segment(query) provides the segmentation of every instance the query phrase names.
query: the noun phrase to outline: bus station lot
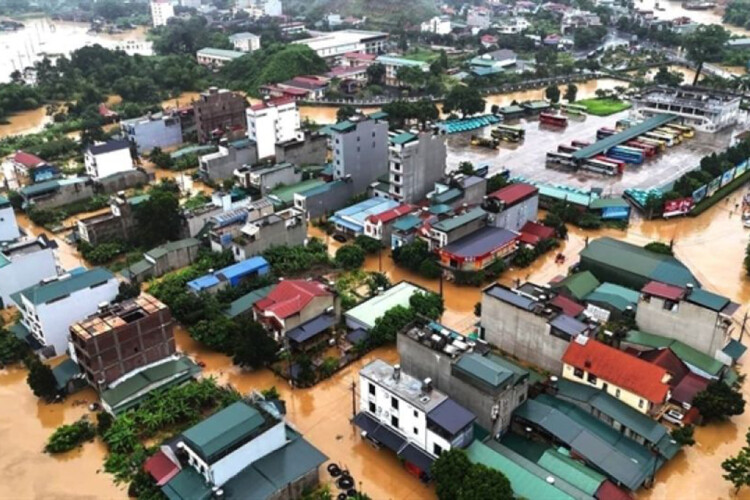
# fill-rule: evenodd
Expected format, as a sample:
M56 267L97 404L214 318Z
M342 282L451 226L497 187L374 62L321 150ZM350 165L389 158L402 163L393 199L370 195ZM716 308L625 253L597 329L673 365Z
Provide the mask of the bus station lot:
M570 117L567 127L561 129L542 125L535 119L514 120L506 123L526 128L525 141L518 143L502 142L499 149L495 150L470 145L471 135L490 137L490 128L448 136L448 170L456 170L461 161L470 161L477 167L483 164L490 164L490 175L499 172L504 168L509 168L512 176L520 176L529 180L580 188L601 188L605 193L620 194L627 188L646 189L665 185L674 181L684 173L697 167L703 156L726 149L730 141L732 129L726 129L716 134L700 133L676 146L669 148L638 166L628 165L622 176L606 176L588 172L571 173L545 167L546 152L556 151L559 144L569 145L574 140L595 142L597 130L602 127L614 128L617 120L631 116L629 110L606 117L587 116L583 117Z

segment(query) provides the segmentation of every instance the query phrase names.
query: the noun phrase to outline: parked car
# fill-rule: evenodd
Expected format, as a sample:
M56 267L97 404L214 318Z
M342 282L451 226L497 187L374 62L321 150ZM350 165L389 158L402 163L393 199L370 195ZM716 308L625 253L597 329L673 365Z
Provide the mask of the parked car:
M333 239L338 242L342 243L346 243L347 239L344 235L338 233L333 235Z
M677 425L682 426L683 422L684 415L676 409L669 409L663 416L664 420Z

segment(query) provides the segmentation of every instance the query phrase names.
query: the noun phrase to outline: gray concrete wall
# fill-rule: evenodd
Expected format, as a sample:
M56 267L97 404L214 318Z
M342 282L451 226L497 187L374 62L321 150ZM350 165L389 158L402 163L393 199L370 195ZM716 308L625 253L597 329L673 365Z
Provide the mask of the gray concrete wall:
M562 369L561 358L570 343L551 334L546 318L516 307L483 293L481 323L485 333L485 340L505 352L553 373L560 373Z
M293 246L302 245L307 237L307 221L304 216L300 216L300 221L292 227L286 228L286 221L281 221L261 227L261 229L256 240L245 244L233 243L233 252L235 259L239 261L244 260L261 253L269 248L276 246Z
M397 174L401 176L403 181L401 188L402 201L406 203L416 203L424 199L428 192L434 189L434 185L443 177L446 165L447 150L444 136L430 133L424 133L419 135L419 140L403 148L403 152L401 160L402 171ZM392 172L391 176L397 173Z
M129 189L141 186L147 185L150 180L149 174L143 170L135 169L134 170L115 174L103 178L99 178L95 181L96 191L108 194L112 194Z
M350 176L354 194L365 192L369 185L380 177L388 174L388 122L365 119L356 123L356 129L347 133L334 132L332 138L334 178L341 179Z
M145 121L129 123L123 123L121 126L130 141L135 142L138 152L141 153L148 151L156 147L165 148L178 145L182 143L182 127L179 117L161 118L150 120L146 117L141 118Z
M510 424L512 411L526 399L528 391L528 382L524 381L515 386L510 386L506 389L495 393L483 391L457 374L453 373L452 366L454 360L445 353L438 352L400 333L397 339L397 347L403 371L419 379L432 378L435 387L474 413L477 417L477 423L494 435L505 432ZM494 406L499 409L498 418L493 420L492 415Z
M51 194L42 196L36 198L32 198L32 204L39 209L52 209L80 201L92 198L95 194L94 185L93 181L85 183L71 184L62 186L55 192Z
M652 296L648 302L641 297L636 310L636 322L640 330L678 340L710 356L715 357L716 351L723 348L726 342L724 329L717 326L718 320L718 314L714 311L696 305L686 301L682 301L676 305L676 310L664 309L664 299Z
M205 159L205 156L200 158L199 172L212 181L220 181L233 178L234 174L234 170L248 164L254 164L257 160L257 150L254 144L238 149L227 145L227 154L217 158Z
M538 195L531 198L504 210L496 215L495 220L492 224L493 226L518 232L527 221L536 221L538 212Z
M482 228L486 226L486 218L481 218L483 219L478 219L462 226L448 233L448 244L455 242L461 238L469 235Z
M288 162L297 165L319 165L326 162L327 154L327 138L325 135L313 134L305 134L305 141L294 141L275 145L275 155L277 163Z
M354 183L350 182L343 182L337 184L331 189L313 196L306 197L304 209L307 211L309 218L315 219L334 212L347 206L348 202L356 193L356 189Z
M471 186L464 190L464 197L460 200L460 204L474 205L478 205L482 203L486 194L487 184L486 179L482 179L484 182L479 182Z
M266 196L269 192L273 191L276 187L282 184L287 186L299 183L302 179L302 173L293 166L288 166L290 167L271 172L266 173L261 176L261 184L255 187L260 190L262 196Z

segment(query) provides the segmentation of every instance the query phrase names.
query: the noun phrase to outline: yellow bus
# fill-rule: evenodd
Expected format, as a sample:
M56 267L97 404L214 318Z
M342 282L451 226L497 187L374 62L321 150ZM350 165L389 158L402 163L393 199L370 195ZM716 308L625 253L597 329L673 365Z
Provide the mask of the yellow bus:
M667 127L674 130L678 131L686 138L690 138L694 137L694 131L693 127L684 125L674 124L668 124Z

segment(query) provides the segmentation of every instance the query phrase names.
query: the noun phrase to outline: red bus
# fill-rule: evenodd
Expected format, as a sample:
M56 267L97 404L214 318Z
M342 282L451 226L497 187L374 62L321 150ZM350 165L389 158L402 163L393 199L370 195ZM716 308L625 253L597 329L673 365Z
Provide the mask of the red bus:
M549 125L557 127L566 127L568 123L568 118L563 115L548 113L539 113L539 119L540 123Z
M590 146L591 144L590 142L577 140L574 140L571 142L572 146L580 148Z
M597 140L600 140L606 137L608 137L617 133L617 131L613 129L604 127L606 128L601 128L597 130L597 135L596 133Z
M607 162L616 166L619 174L621 174L625 171L626 164L624 161L609 157L605 155L596 155L593 159L604 162Z
M572 153L578 150L579 149L578 147L563 145L559 145L557 149L559 153Z
M657 153L657 149L655 146L634 140L632 140L625 143L625 145L639 149L643 150L646 156L649 157L653 156Z

